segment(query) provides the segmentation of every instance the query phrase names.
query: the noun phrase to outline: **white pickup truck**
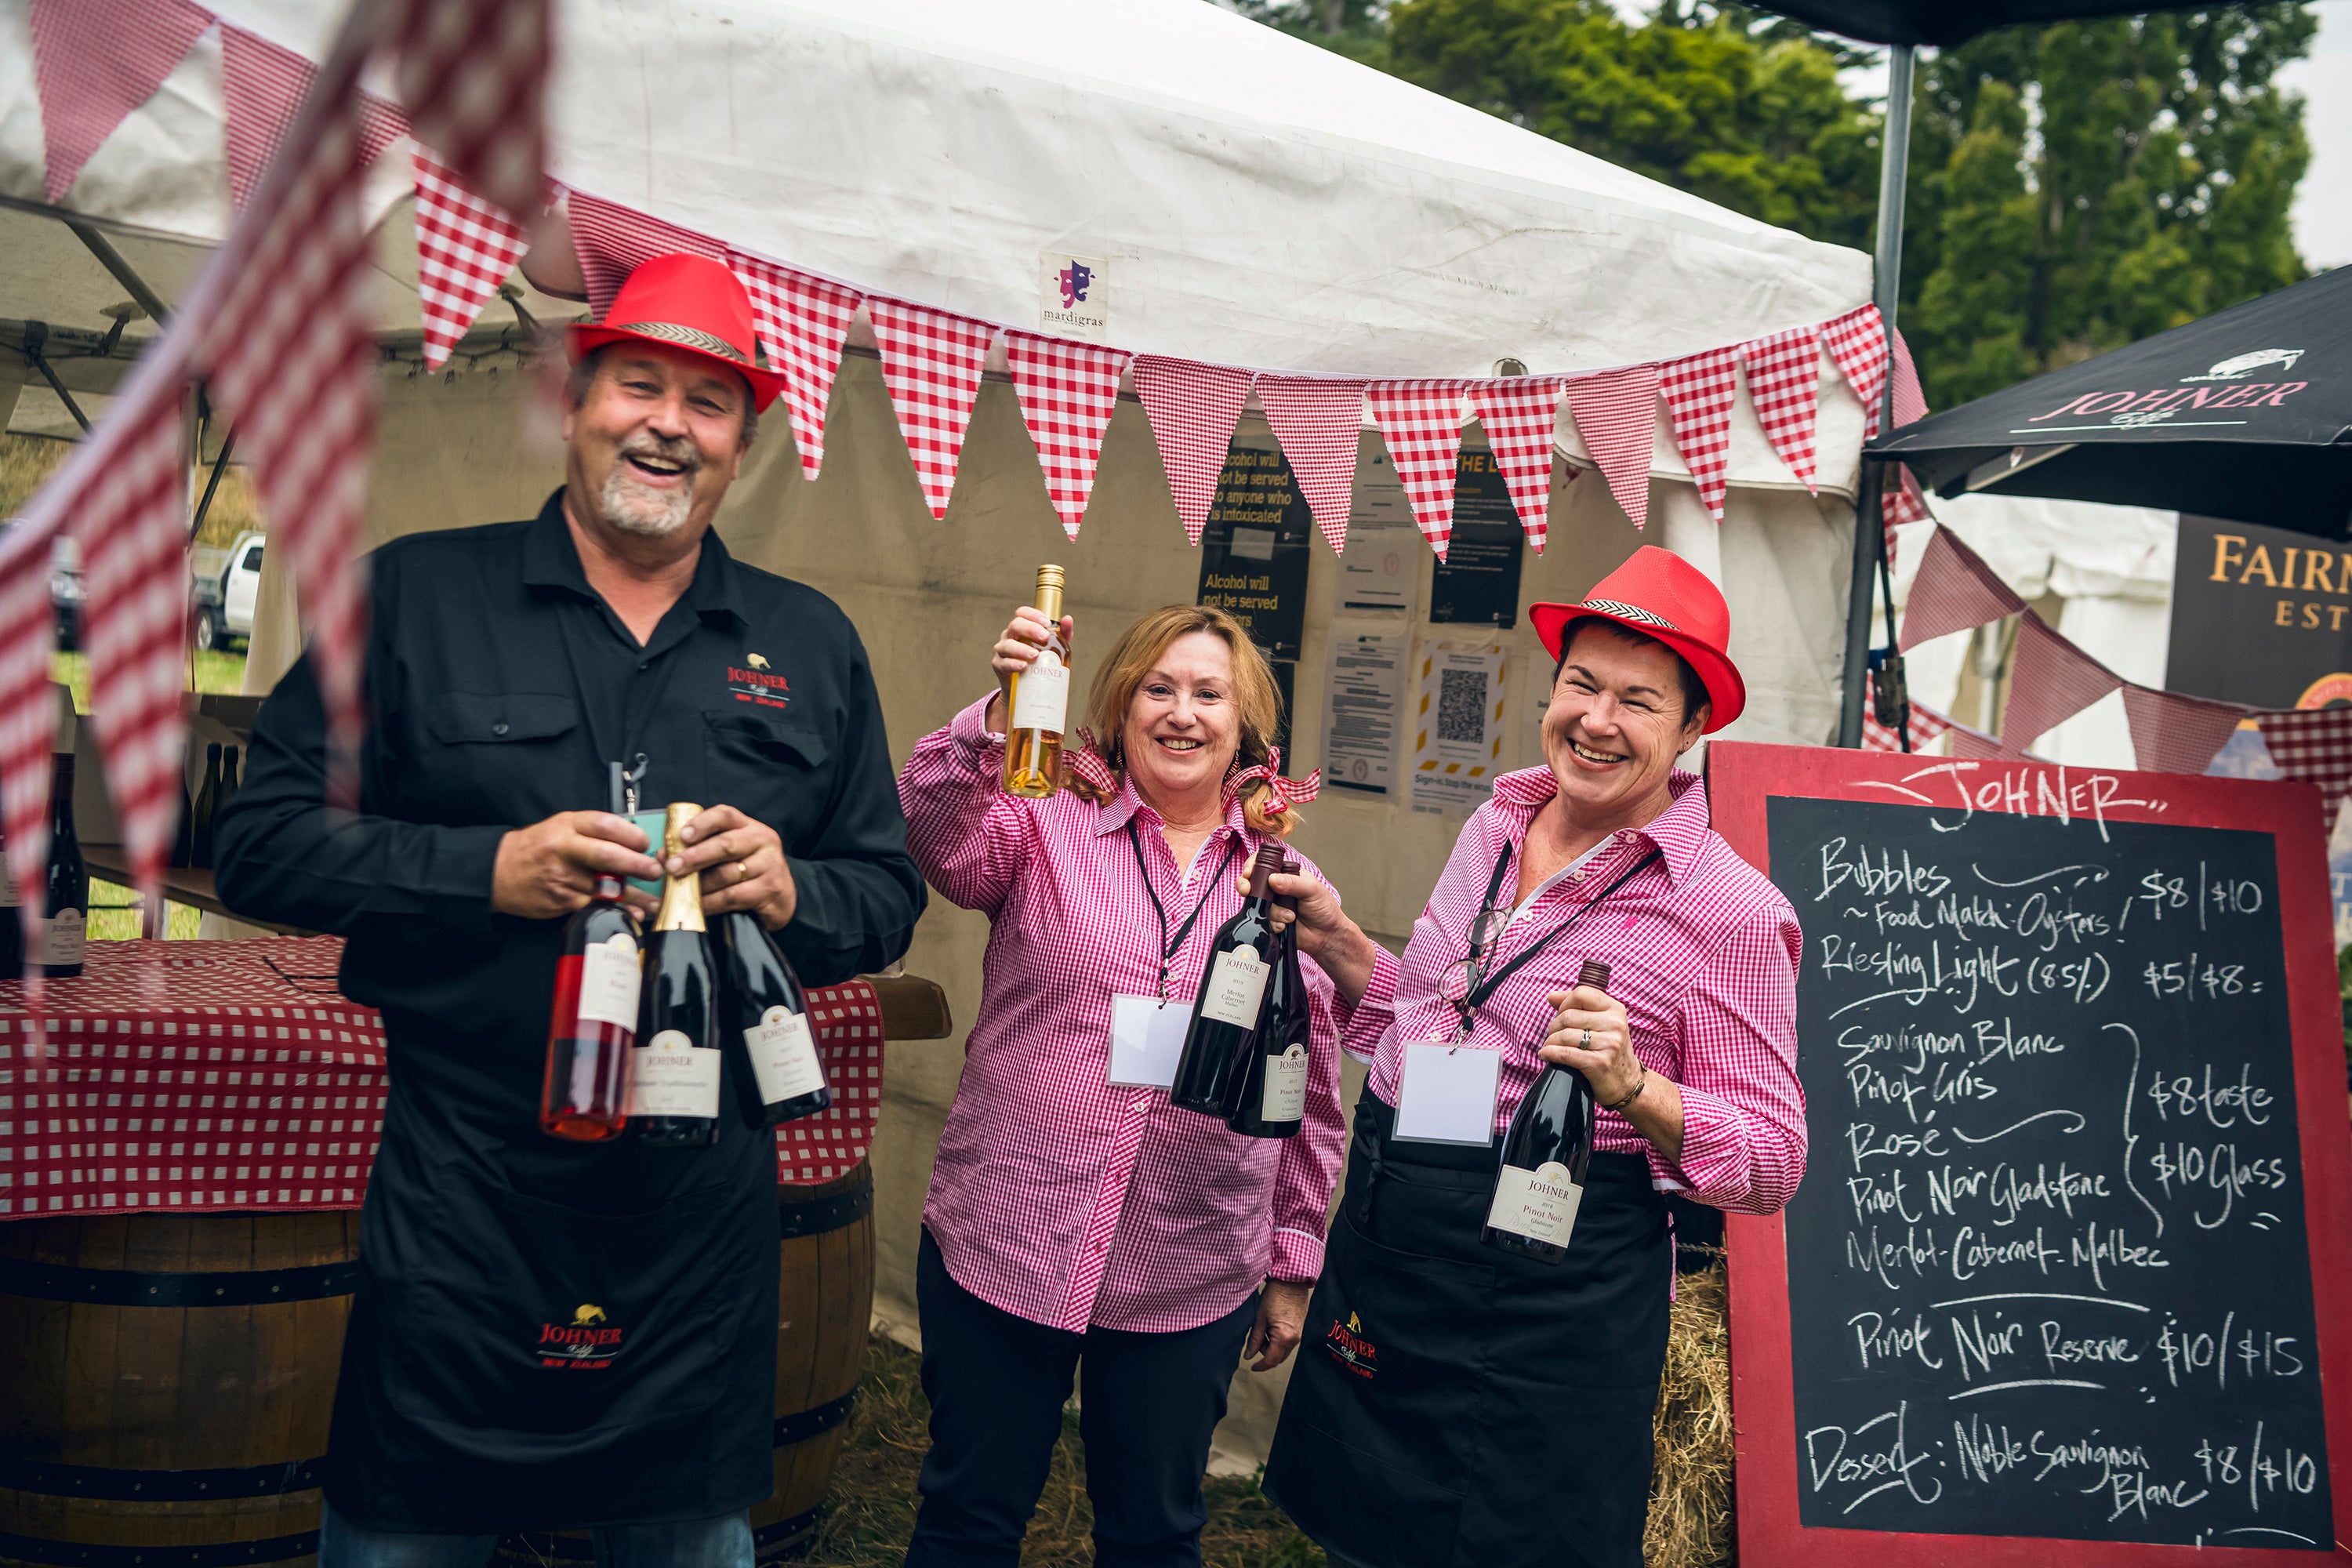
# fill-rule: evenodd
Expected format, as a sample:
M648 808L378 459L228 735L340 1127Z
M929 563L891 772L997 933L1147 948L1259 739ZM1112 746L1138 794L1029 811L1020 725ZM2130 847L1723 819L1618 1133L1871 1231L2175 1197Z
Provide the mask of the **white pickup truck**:
M236 637L250 637L267 535L251 530L239 534L226 550L200 546L191 552L192 594L195 645L201 648L226 650Z

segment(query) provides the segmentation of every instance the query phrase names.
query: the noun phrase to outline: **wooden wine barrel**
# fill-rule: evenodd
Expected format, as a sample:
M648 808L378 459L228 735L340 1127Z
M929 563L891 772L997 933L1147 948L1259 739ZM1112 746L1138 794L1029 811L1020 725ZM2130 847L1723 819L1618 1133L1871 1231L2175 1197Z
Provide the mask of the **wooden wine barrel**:
M185 1568L313 1562L320 1506L315 1476L325 1445L355 1265L360 1216L355 1211L282 1215L145 1215L26 1219L0 1223L0 1563Z
M862 1163L848 1175L820 1184L779 1186L781 1244L773 1466L776 1492L751 1511L758 1561L772 1563L811 1533L829 1487L857 1387L867 1342L874 1285L874 1191L870 1166ZM513 1534L500 1543L499 1561L515 1568L553 1562L589 1562L593 1556L586 1532Z

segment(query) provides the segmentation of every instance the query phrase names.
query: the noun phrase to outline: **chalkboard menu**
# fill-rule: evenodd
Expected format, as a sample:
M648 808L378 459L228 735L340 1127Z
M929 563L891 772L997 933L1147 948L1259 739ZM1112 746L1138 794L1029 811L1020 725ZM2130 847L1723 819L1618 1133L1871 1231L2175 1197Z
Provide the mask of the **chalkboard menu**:
M2343 1481L2321 1386L2324 1349L2341 1398L2342 1327L2315 1310L2343 1262L2345 1121L2341 1083L2306 1051L2302 1085L2333 1123L2298 1100L2297 1009L2330 953L2316 798L2290 786L1718 743L1709 772L1718 823L1789 898L1805 931L1797 1021L1811 1142L1804 1184L1780 1220L1733 1224L1733 1279L1759 1253L1754 1225L1780 1229L1777 1363L1789 1400L1771 1445L1793 1459L1793 1507L1776 1521L1813 1542L1840 1531L2264 1549L2310 1560L2333 1551Z

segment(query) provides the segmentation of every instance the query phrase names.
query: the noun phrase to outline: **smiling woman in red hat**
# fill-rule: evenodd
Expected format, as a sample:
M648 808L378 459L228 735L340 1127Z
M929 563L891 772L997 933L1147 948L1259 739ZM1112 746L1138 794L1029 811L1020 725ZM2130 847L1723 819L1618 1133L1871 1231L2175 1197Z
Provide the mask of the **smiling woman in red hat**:
M1676 760L1745 706L1723 595L1703 574L1667 551L1643 547L1578 605L1536 605L1530 617L1558 665L1542 729L1545 765L1503 775L1463 831L1400 962L1371 944L1318 881L1274 879L1299 900L1300 939L1351 1005L1394 1003L1356 1119L1348 1173L1264 1484L1339 1568L1633 1568L1640 1564L1673 1265L1665 1193L1748 1214L1776 1211L1796 1190L1807 1148L1795 1057L1795 975L1803 941L1788 901L1709 828L1705 785ZM1589 1151L1578 1148L1588 1103L1597 1110Z

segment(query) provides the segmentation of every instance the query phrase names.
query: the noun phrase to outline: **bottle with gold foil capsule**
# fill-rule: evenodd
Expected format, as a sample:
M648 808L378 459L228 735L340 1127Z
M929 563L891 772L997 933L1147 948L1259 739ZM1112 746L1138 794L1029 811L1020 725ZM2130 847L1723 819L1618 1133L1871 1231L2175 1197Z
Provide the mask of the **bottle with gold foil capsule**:
M641 1142L671 1146L703 1146L717 1142L721 1094L722 1054L719 1034L718 970L702 909L698 873L666 878L659 907L647 943L640 1012L633 1054L627 1119L629 1135ZM679 802L667 807L662 858L682 853L681 831L703 808Z
M1007 794L1032 799L1048 798L1060 784L1062 741L1066 722L1070 679L1066 647L1058 632L1063 612L1064 572L1059 565L1045 564L1038 568L1034 603L1055 633L1026 670L1010 679L1007 693L1006 744L1001 785Z

